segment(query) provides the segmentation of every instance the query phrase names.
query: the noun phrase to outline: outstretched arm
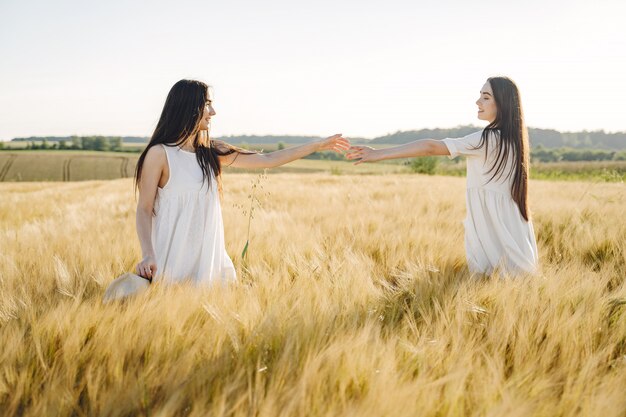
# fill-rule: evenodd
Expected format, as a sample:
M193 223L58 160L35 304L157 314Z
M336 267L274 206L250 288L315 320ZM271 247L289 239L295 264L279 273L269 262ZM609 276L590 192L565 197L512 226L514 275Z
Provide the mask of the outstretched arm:
M355 165L365 162L373 162L382 160L426 156L449 155L449 151L446 145L441 140L426 139L422 139L399 146L381 149L375 149L368 146L352 146L349 153L346 155L347 159L356 160Z
M230 166L240 168L271 168L280 166L308 155L317 151L328 150L339 152L350 149L350 142L339 134L324 139L317 140L301 145L295 146L285 149L264 154L260 153L246 154L236 152L228 155L220 156L220 162L225 166Z

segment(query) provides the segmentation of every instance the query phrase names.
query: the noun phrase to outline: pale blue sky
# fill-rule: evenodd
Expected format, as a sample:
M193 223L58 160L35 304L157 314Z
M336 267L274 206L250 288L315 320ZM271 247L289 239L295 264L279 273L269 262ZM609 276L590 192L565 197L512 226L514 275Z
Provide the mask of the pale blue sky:
M89 134L150 136L170 87L181 78L197 78L214 86L217 116L213 120L212 134L290 134L329 135L338 131L348 136L373 137L400 130L478 123L474 101L487 76L501 74L512 77L520 87L528 125L535 127L576 130L626 131L626 1L526 1L522 2L492 1L306 1L265 0L261 1L58 1L0 0L0 141L19 136Z

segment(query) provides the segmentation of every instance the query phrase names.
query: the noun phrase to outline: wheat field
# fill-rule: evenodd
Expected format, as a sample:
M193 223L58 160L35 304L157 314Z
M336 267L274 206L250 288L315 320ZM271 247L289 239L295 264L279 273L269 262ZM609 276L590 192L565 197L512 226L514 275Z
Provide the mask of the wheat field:
M411 175L364 176L284 173L265 177L251 174L225 174L222 204L228 252L238 268L238 283L225 287L201 288L152 286L149 291L127 302L103 305L100 300L109 281L133 267L141 255L134 224L135 203L131 179L61 183L0 183L0 416L626 416L626 189L623 183L531 181L530 199L542 266L541 274L523 279L470 277L465 263L462 222L465 214L464 178ZM240 256L246 241L252 191L259 202L251 218L249 248L245 261Z

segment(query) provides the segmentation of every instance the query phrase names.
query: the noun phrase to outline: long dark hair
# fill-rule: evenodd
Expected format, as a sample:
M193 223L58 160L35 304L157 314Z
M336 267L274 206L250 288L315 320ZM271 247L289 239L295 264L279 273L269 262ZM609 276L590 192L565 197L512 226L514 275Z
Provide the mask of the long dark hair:
M181 145L188 137L194 137L193 142L197 160L203 172L203 183L207 180L207 190L211 184L211 172L213 172L217 182L218 188L221 192L221 166L219 157L237 152L242 153L255 153L218 141L210 140L208 131L199 131L199 127L206 103L209 99L209 86L201 81L183 79L174 84L167 96L160 118L149 142L139 158L136 167L134 185L136 191L139 185L144 161L150 148L159 144L171 147Z
M511 191L511 195L518 207L523 218L528 222L529 216L528 203L527 199L529 168L529 156L528 133L524 120L523 112L519 90L516 84L507 77L491 77L486 81L490 82L497 110L496 118L483 130L478 147L485 146L485 152L487 156L489 146L488 137L491 132L495 135L497 153L494 163L487 173L493 173L489 181L496 177L501 178L506 167L510 155L512 156L513 166L506 176L507 179L513 176Z

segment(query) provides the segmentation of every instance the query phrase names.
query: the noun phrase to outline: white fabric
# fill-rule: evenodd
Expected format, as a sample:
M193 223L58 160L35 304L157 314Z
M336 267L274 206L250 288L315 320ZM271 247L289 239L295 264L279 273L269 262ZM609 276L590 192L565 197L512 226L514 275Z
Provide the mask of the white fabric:
M202 183L202 170L196 159L195 153L185 151L176 146L159 145L165 149L169 168L169 179L163 188L158 187L155 205L155 215L152 219L152 242L156 258L157 270L153 282L176 283L188 280L197 285L206 285L216 282L223 283L237 279L234 266L225 249L223 222L216 180L212 172L210 187L207 191L207 181Z
M467 213L464 223L465 229L465 243L468 266L472 273L491 273L497 266L510 274L537 272L538 254L532 221L524 220L517 205L513 200L511 194L512 175L506 178L512 167L512 160L510 156L502 176L489 181L493 173L488 173L497 155L496 138L492 132L488 137L489 155L485 158L485 147L476 150L482 136L482 130L460 138L447 138L443 140L449 151L451 159L461 155L466 156L467 166L467 189L466 193Z

